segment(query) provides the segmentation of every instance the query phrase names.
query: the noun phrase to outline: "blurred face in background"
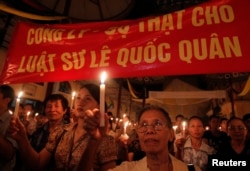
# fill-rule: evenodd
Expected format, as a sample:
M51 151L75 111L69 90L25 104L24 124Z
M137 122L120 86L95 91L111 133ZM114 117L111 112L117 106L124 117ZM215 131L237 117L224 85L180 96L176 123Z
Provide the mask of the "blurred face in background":
M215 117L211 118L210 122L209 120L210 128L212 130L218 130L220 126L220 119Z
M234 119L229 122L228 123L228 134L231 138L232 140L241 141L245 141L247 133L247 129L243 121L239 119Z
M224 131L227 130L227 121L228 120L224 119L221 121L220 127L222 128L220 129Z
M245 119L245 124L248 130L250 131L250 119L249 117L246 121Z
M32 105L30 104L25 104L23 107L23 113L25 116L29 116L33 117L34 113L34 110Z
M196 118L194 118L190 120L188 126L188 131L190 136L196 138L202 138L203 135L205 130L204 127L204 126L201 120Z
M4 98L4 96L1 92L0 94L0 111L1 113L8 109L8 103L10 102L10 98Z
M182 117L177 117L176 120L175 125L179 126L180 128L182 125L182 121L185 119Z

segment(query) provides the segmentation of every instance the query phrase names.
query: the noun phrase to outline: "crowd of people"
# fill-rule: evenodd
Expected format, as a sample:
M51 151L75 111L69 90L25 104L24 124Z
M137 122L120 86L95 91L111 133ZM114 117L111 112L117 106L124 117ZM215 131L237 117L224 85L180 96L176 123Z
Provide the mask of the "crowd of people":
M242 170L249 170L250 166L250 114L245 114L242 118L236 117L226 118L222 118L215 113L208 118L209 130L204 123L204 119L197 115L187 118L182 115L176 115L175 121L172 121L167 111L161 107L155 106L147 106L142 109L138 115L137 124L131 124L129 116L125 116L120 120L115 119L112 113L107 111L105 117L105 126L100 128L100 116L99 105L100 87L94 84L87 84L80 87L76 96L73 107L69 108L68 99L61 94L51 94L46 97L43 103L43 114L35 115L33 104L24 104L19 107L18 117L12 115L9 110L15 97L15 91L8 85L0 85L0 170L7 171L28 171L35 170L50 171L54 170L59 171L82 171L139 171L143 170L148 171L215 171L225 167L229 170L235 170L238 166ZM65 115L69 116L74 119L65 119Z

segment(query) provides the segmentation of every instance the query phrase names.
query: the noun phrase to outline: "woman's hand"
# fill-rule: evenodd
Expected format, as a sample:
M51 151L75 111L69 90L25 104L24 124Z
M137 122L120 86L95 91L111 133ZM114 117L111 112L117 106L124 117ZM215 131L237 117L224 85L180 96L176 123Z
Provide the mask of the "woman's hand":
M14 139L18 142L22 140L27 139L27 133L25 127L21 121L20 122L19 118L15 117L11 117L13 118L11 119L9 127L7 131L8 136L12 137Z
M85 115L83 116L78 116L80 117L84 117L84 128L90 135L93 139L100 140L102 137L102 132L103 132L101 127L99 127L100 123L100 111L97 109L93 109L95 110L89 110L85 111Z
M175 140L175 144L178 150L182 150L186 141L186 139L184 138L180 138Z

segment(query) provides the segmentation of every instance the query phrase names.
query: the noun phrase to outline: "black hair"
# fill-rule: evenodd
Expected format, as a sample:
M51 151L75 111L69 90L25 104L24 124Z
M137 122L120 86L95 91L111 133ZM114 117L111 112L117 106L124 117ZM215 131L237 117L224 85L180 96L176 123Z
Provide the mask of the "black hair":
M220 116L214 114L209 117L209 121L210 121L214 118L221 120L219 119L221 119Z
M204 128L204 123L201 117L200 117L196 115L192 116L188 119L188 127L190 122L190 121L194 119L200 120Z
M182 114L178 114L178 116L177 114L175 118L177 121L177 117L178 119L179 117L183 119L184 119L184 116Z
M100 87L95 84L89 83L88 84L82 85L80 88L80 89L85 88L88 90L92 97L96 100L99 105L100 103ZM105 111L107 111L107 105L105 101Z
M242 119L243 119L244 122L249 119L250 119L250 113L245 113L247 114L244 114Z
M219 115L221 111L221 107L219 106L215 106L213 109L213 115Z
M220 123L222 123L224 121L228 121L228 119L226 118L221 118Z
M8 107L11 107L11 105L14 100L15 96L15 92L13 88L11 86L7 85L0 85L0 92L3 96L3 98L10 98L10 102L8 103Z
M167 121L167 127L171 129L172 129L172 123L169 115L167 111L161 107L152 105L148 106L147 106L142 109L139 113L138 118L138 122L139 122L142 115L144 113L147 111L151 110L155 110L161 112L165 117Z
M25 106L31 106L32 110L34 110L34 105L31 103L26 103L22 106L24 107Z
M82 85L80 88L80 89L85 88L88 90L91 95L98 103L99 105L100 101L100 87L94 84L89 83L89 84Z
M107 114L108 116L112 116L113 118L113 113L110 111L108 111Z
M49 102L47 101L52 101L61 100L62 106L65 111L68 107L68 101L66 97L61 94L50 94L52 95L48 95L45 99L43 103L45 109L47 103Z
M238 117L234 116L230 118L227 122L227 127L228 127L230 123L234 120L238 120L242 122L244 125L245 126L246 126L243 120L244 119L242 119Z

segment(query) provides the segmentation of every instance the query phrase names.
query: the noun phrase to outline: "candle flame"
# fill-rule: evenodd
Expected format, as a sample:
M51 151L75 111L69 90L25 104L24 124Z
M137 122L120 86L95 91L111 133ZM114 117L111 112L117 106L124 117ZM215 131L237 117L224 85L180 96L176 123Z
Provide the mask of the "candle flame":
M14 113L10 110L9 109L9 113L12 115Z
M182 123L183 128L187 127L186 126L186 122L184 120Z
M21 92L23 91L19 92L18 97L19 98L22 96L23 92Z
M174 128L172 129L176 130L178 126L176 125L172 127Z
M76 93L74 90L72 93L72 98L75 97Z
M106 79L107 75L106 72L102 72L101 75L101 83L104 83Z

